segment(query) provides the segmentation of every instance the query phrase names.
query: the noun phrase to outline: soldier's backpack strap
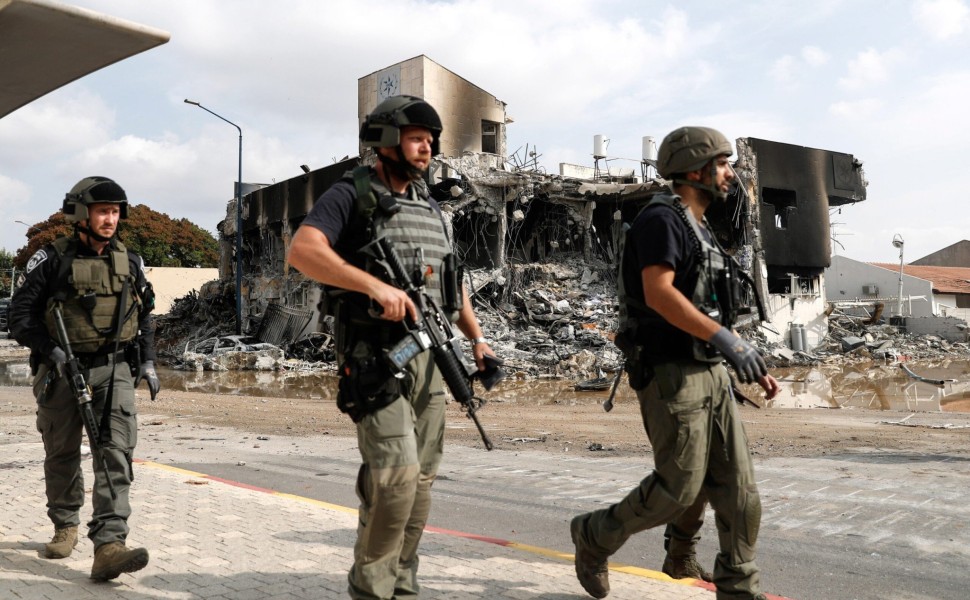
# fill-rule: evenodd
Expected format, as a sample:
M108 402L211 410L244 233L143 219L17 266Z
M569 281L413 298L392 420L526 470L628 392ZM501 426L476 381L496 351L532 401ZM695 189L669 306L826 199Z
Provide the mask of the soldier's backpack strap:
M63 288L63 284L68 283L73 261L76 256L76 239L65 236L56 239L52 245L60 258L59 267L54 280L55 285L62 296L67 293Z
M360 165L353 169L352 176L356 192L355 215L359 223L367 223L372 220L374 211L377 206L377 197L373 192L371 179L370 168L364 165Z

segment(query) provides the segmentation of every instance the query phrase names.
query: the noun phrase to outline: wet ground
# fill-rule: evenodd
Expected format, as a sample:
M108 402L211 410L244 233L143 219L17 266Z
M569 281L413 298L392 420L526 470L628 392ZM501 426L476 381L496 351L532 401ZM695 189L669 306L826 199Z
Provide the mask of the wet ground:
M924 378L941 381L941 385L917 381L897 364L872 363L836 364L772 370L782 385L782 393L767 405L771 408L858 408L876 410L935 412L970 412L970 359L905 363L910 371ZM306 399L334 399L336 391L336 378L333 372L278 372L256 371L193 372L177 371L162 367L158 369L163 389L210 394ZM600 404L607 398L609 391L575 391L576 382L558 379L525 381L505 380L487 394L489 401L530 405L563 404L569 405ZM29 369L25 359L0 360L0 386L26 386L30 384ZM633 394L624 383L618 390L616 402L634 401ZM748 395L756 399L761 397L755 385Z

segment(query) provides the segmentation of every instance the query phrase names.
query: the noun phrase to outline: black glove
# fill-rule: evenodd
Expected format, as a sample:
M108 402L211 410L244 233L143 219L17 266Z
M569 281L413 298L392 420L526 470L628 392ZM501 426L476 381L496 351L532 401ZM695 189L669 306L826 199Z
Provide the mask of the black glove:
M67 360L66 352L58 346L55 346L48 355L48 359L51 364L52 370L55 370L58 374L63 373L63 367Z
M155 400L160 388L160 383L154 365L153 361L149 360L141 364L133 386L137 388L140 382L143 378L146 380L150 393L151 400Z
M752 383L768 374L767 366L763 358L756 348L746 341L736 335L725 327L721 327L714 335L710 341L727 359L732 365L738 374L741 383Z

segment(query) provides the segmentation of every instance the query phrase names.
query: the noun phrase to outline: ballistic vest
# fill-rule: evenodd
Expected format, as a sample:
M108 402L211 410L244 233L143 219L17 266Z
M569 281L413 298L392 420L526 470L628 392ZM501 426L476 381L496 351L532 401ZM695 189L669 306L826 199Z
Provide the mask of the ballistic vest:
M371 242L387 237L393 243L407 273L411 275L416 286L424 285L424 289L451 322L457 321L458 310L449 310L443 283L443 275L452 268L445 265L453 258L451 245L440 215L429 202L429 192L423 182L411 182L407 198L394 197L381 181L373 169L361 165L343 177L354 182L357 194L355 209L357 222L353 225L366 227ZM362 251L365 257L364 270L385 282L394 285L391 269L387 262L367 251L367 244ZM392 205L400 208L393 212L386 208ZM458 289L458 304L462 300Z
M717 278L722 277L729 268L730 258L716 243L712 244L702 232L696 219L676 195L657 194L642 210L659 204L674 211L687 226L694 245L696 283L689 297L695 307L722 325L730 326L729 320L722 309L718 296ZM628 241L631 230L627 229L621 239L618 285L619 321L617 344L630 360L630 354L637 355L639 351L636 347L645 345L651 333L656 333L658 326L666 323L665 319L646 305L643 295L639 265ZM695 360L715 363L723 360L720 354L711 344L692 336L692 355ZM635 289L627 290L627 277L638 284ZM680 332L683 336L688 336L687 332Z
M127 250L121 242L116 242L101 256L79 256L77 252L78 239L69 237L60 237L52 244L60 259L61 268L58 274L57 285L64 286L55 297L48 301L45 323L52 338L57 339L57 329L50 309L53 302L60 302L66 330L73 351L77 353L94 353L116 340L122 345L134 339L139 331L137 315L139 302L135 288L135 279L130 270ZM125 306L118 317L123 287L128 281Z

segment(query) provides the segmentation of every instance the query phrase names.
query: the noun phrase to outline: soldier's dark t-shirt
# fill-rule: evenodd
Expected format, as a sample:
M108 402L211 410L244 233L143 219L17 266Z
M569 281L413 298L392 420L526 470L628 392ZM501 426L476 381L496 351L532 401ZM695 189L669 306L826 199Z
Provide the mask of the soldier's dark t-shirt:
M641 211L635 219L628 234L628 244L635 246L630 250L637 260L637 273L625 273L625 289L641 292L636 297L642 297L642 269L654 265L667 265L674 270L674 287L690 300L697 282L697 264L696 245L691 229L673 209L664 205L653 205ZM656 319L647 326L640 325L641 334L637 337L644 346L646 363L654 364L676 360L693 358L693 337L661 319ZM702 228L702 234L710 234Z
M349 227L355 216L356 190L352 181L340 180L329 188L315 203L301 225L314 227L324 234L336 252L343 258L357 267L362 267L363 261L356 252L367 242L364 230Z
M301 224L316 228L324 234L336 252L351 264L359 268L363 267L364 261L358 250L370 241L364 228L351 226L355 222L356 189L353 181L341 179L321 195ZM435 200L429 198L428 202L440 216L440 208ZM406 194L392 194L396 197L406 198Z
M654 205L642 211L634 221L631 231L631 240L635 247L639 272L649 266L664 264L674 269L674 286L686 296L691 297L696 280L693 272L696 262L693 238L687 226L676 212L668 207L660 205Z

